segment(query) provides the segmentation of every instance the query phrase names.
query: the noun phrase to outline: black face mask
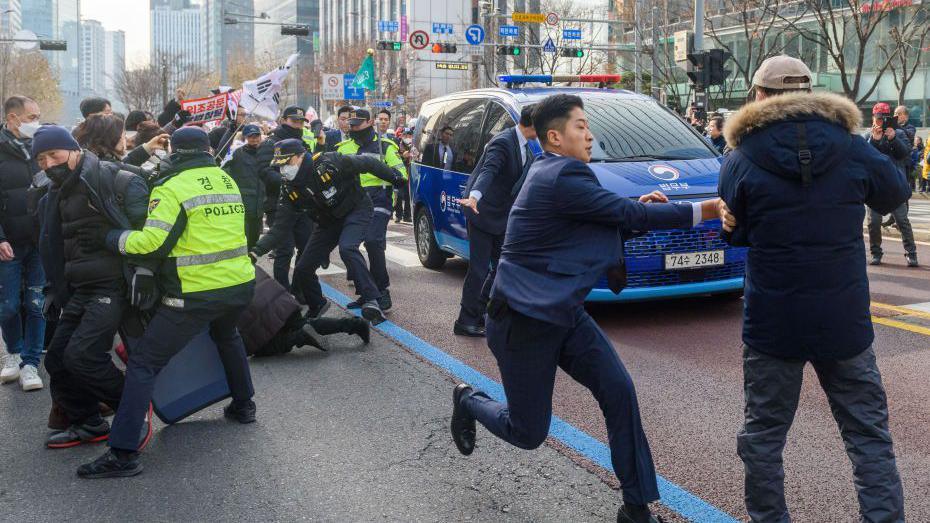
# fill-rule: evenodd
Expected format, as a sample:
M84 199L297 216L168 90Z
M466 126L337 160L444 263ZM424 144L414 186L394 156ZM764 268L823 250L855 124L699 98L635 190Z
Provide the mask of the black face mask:
M60 186L68 177L73 172L68 166L67 162L47 168L45 172L54 185Z
M374 135L374 127L369 127L361 130L354 130L349 133L350 137L355 141L364 143L372 140Z
M281 124L278 129L279 129L278 134L287 138L302 138L303 134L302 129L290 127L289 125Z

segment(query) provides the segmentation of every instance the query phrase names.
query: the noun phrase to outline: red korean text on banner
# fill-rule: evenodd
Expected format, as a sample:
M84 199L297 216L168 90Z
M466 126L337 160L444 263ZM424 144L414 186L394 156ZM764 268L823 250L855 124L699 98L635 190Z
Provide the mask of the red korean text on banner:
M191 112L191 117L189 124L202 124L210 122L221 121L224 119L229 97L229 93L222 93L217 95L209 97L197 99L185 100L181 102L182 109Z

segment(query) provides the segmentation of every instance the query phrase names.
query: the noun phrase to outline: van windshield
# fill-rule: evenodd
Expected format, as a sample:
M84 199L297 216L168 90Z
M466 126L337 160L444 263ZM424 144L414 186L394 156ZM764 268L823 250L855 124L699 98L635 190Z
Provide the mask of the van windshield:
M703 139L693 133L684 122L652 100L623 99L618 97L598 95L582 95L585 110L594 139L591 161L603 161L610 162L714 158L716 154Z

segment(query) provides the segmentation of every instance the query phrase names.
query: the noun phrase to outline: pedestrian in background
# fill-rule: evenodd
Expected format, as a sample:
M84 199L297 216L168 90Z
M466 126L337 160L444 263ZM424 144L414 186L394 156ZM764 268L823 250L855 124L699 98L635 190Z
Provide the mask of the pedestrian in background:
M395 223L399 223L403 222L408 223L412 222L410 190L409 179L407 183L394 190ZM413 129L405 128L400 131L397 142L400 155L404 163L404 167L407 173L411 173L411 160L414 156L413 137Z
M902 176L906 177L911 160L911 142L906 128L891 124L888 120L891 116L890 105L881 101L873 106L873 119L867 142L882 154L890 158ZM908 201L906 198L898 207L889 211L901 235L907 267L918 267L917 249L908 215ZM869 213L868 228L871 256L870 265L881 265L883 256L882 241L882 214L871 208Z
M745 503L752 522L791 522L785 499L782 452L797 409L806 363L812 364L828 400L852 465L862 522L904 522L903 494L888 424L888 405L872 345L874 341L862 230L865 204L880 214L898 208L911 195L903 174L888 158L854 134L861 124L861 114L855 103L832 93L811 93L811 72L801 60L782 55L764 60L753 77L754 102L745 106L729 119L725 133L731 151L722 164L719 192L732 214L724 216L730 244L749 247L745 283L745 304L743 330L744 425L737 437L737 448L745 469Z
M3 102L4 121L0 131L0 197L3 207L0 217L0 326L6 350L3 366L0 372L0 383L19 381L23 391L42 389L44 385L38 373L46 326L43 315L45 276L37 246L37 218L29 211L27 194L39 169L31 150L32 140L39 127L40 109L35 100L22 96L12 96Z
M915 189L915 191L919 190L923 169L923 160L925 152L925 145L922 138L916 135L911 155L911 162L912 168L909 172L908 177Z
M725 154L726 148L726 141L723 135L724 123L724 118L720 116L715 116L710 119L707 128L707 137L712 145L717 151L721 155Z
M235 181L239 189L245 209L245 229L248 248L252 249L262 233L262 220L265 197L265 184L261 176L261 171L258 161L258 149L262 139L261 132L258 126L253 124L247 124L241 130L246 143L235 150L230 160L222 167Z
M928 136L923 158L919 172L918 178L919 186L919 192L924 193L928 192L928 185L930 185L930 136Z

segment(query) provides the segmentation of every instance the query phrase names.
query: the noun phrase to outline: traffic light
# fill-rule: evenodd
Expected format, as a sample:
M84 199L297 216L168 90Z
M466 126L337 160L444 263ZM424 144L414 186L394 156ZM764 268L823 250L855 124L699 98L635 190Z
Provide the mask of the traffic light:
M704 91L708 86L708 72L706 67L708 54L704 51L686 54L688 61L692 64L692 68L686 73L692 84L698 91Z
M522 48L519 46L515 46L508 45L504 46L498 46L496 53L497 55L508 56L520 56L522 53Z
M440 54L450 54L455 53L457 48L455 44L449 43L443 44L438 42L433 45L433 53Z
M396 41L379 41L377 45L377 50L388 51L402 51L402 42Z
M723 85L726 79L732 71L724 68L725 62L733 55L722 49L712 49L707 52L705 67L707 75L707 85Z
M577 48L566 47L562 47L560 51L560 56L565 57L576 58L580 58L584 57L584 50Z
M309 36L310 32L309 26L304 24L286 24L281 26L280 30L280 34L284 36Z
M52 51L67 51L67 41L63 40L39 40L39 47L41 50Z

